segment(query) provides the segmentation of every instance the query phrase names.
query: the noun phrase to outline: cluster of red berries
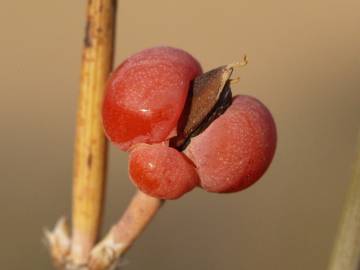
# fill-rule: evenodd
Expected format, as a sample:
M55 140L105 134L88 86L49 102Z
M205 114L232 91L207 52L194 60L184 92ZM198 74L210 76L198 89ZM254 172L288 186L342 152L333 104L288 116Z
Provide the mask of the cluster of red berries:
M236 96L230 99L231 104L204 129L189 140L184 150L171 146L171 140L179 134L179 123L188 100L193 80L202 74L201 66L191 55L182 50L168 47L156 47L144 50L128 58L113 72L107 85L102 114L106 136L121 149L129 152L129 175L136 186L146 194L163 199L175 199L198 186L209 192L223 193L240 191L250 186L260 178L268 167L273 157L276 145L276 127L270 112L260 101L248 96Z

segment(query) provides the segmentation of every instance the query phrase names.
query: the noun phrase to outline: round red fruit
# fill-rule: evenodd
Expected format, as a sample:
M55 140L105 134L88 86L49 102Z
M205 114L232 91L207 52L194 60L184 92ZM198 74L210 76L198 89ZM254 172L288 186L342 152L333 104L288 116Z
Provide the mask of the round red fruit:
M121 149L126 151L132 146L137 143L158 143L176 135L176 126L183 109L191 81L202 72L200 65L191 55L182 50L169 47L156 47L144 50L130 57L121 64L112 74L108 82L105 95L102 112L103 122L105 132L110 141L118 145Z
M131 150L129 158L129 175L135 185L143 192L151 196L162 199L175 199L180 197L185 193L191 190L198 185L198 176L194 167L190 160L182 153L163 144L156 144L152 145L142 144L138 144Z
M268 167L274 155L277 137L275 124L271 114L267 108L261 102L254 98L247 96L238 96L233 99L231 106L206 129L203 133L192 139L190 145L186 148L185 152L194 163L197 168L201 187L207 191L220 193L240 191L248 187L257 181L261 177Z

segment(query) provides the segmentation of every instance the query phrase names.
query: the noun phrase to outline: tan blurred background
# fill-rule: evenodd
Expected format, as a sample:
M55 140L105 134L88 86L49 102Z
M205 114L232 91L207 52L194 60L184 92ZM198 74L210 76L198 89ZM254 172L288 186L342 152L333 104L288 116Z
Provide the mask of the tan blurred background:
M355 153L356 135L360 122L360 2L356 0L335 1L327 0L298 1L272 0L173 1L167 0L139 1L119 0L117 27L116 63L120 63L124 57L146 47L162 44L170 45L188 50L201 61L205 70L240 59L246 52L251 62L241 73L241 82L234 88L234 92L256 96L269 106L278 124L279 143L275 159L270 169L259 183L244 192L230 195L214 195L197 190L179 200L168 203L128 254L125 269L169 269L173 270L194 269L241 269L312 270L325 269L331 248ZM43 228L52 226L60 215L70 213L70 207L73 141L86 1L2 1L0 11L0 118L1 122L0 165L1 186L0 191L0 269L51 269L47 252L41 241ZM127 178L127 156L111 147L110 156L108 196L106 201L105 228L109 227L122 213L134 190Z

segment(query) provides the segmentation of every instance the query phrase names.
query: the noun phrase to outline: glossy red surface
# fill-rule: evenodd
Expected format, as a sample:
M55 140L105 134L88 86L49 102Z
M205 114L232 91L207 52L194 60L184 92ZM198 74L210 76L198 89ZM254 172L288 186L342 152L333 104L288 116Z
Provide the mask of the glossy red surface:
M183 153L179 152L175 149L162 144L146 145L148 144L138 144L135 148L131 150L129 158L129 175L135 185L142 191L147 194L158 198L167 199L175 199L180 197L185 193L191 190L197 185L199 180L195 168L191 162Z
M248 187L254 183L261 177L268 167L274 155L277 137L275 124L270 112L262 103L253 97L245 96L238 96L233 99L232 104L223 115L218 118L202 133L193 139L185 151L188 156L195 164L199 175L202 188L211 192L234 192L239 191Z
M169 47L156 47L144 50L130 57L121 64L112 74L108 82L102 110L103 122L104 128L108 138L123 150L127 150L133 145L137 143L156 143L164 141L170 136L175 135L176 127L178 120L183 109L188 92L191 80L202 72L200 65L191 55L182 50Z

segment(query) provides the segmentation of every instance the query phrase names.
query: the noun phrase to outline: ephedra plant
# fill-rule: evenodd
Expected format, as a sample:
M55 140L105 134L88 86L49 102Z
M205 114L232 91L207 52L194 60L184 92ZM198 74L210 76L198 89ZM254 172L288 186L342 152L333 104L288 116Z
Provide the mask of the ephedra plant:
M146 49L127 58L112 72L116 2L112 0L88 0L86 32L82 62L80 95L78 108L74 163L72 225L71 234L65 218L60 219L53 231L46 234L55 266L60 269L79 269L104 270L116 268L118 262L166 200L177 199L195 188L201 188L208 192L223 193L238 192L252 185L264 174L270 164L275 152L277 137L275 123L268 109L255 98L247 96L232 96L231 85L238 80L231 78L233 69L247 64L247 57L236 63L222 66L203 72L200 63L192 56L183 50L165 46ZM124 214L101 241L97 242L102 217L105 185L107 139L121 150L129 153L129 178L138 189Z

